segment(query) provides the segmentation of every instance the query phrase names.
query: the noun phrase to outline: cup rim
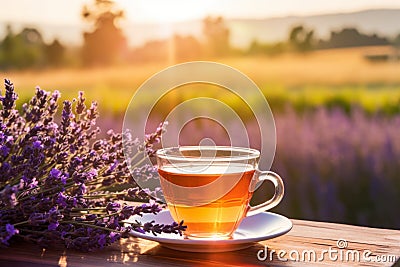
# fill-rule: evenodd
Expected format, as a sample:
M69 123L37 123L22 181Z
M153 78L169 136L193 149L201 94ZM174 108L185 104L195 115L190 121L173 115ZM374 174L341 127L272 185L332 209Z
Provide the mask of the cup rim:
M255 159L259 158L260 154L258 150L250 148L243 147L225 146L180 146L178 147L170 147L158 149L155 154L157 158L172 160L180 161L184 161L188 162L193 161L194 157L198 161L204 161L209 162L210 160L219 162L234 161L248 160ZM205 150L228 151L234 151L243 153L243 155L225 156L216 156L210 157L206 156L198 157L184 156L176 153L182 151L186 151L195 150Z

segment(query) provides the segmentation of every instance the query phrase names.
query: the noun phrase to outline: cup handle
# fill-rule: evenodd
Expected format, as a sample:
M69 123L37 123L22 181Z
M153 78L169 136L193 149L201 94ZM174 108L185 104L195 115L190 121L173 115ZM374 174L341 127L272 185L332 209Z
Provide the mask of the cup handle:
M275 188L275 191L273 197L267 201L261 204L257 205L253 207L249 206L246 216L251 216L272 208L279 204L283 197L284 193L284 184L282 179L279 175L274 172L270 171L258 171L257 177L256 178L257 182L269 181L273 183Z

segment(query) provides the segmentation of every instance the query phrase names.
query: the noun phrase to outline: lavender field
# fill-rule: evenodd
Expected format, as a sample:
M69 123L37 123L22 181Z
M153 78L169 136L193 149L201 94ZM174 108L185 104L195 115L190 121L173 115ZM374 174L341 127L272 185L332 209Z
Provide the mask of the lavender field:
M398 210L400 198L400 116L367 115L362 111L354 108L349 116L339 109L329 111L322 107L313 113L307 113L299 115L290 110L283 114L276 116L278 139L277 151L273 168L283 176L286 182L287 193L284 202L276 210L292 217L316 220L348 223L380 227L395 228L400 228L400 216Z

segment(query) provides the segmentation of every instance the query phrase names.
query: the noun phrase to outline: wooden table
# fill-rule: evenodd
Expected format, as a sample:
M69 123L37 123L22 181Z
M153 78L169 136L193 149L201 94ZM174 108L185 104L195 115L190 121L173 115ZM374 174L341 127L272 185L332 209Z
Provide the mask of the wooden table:
M78 266L214 266L333 266L391 266L400 260L400 230L392 230L371 228L329 223L316 222L299 220L292 220L294 227L287 235L255 244L250 248L237 251L221 253L192 253L176 251L163 247L155 242L134 238L126 239L103 250L92 253L85 253L54 249L42 250L31 244L15 244L12 248L2 249L0 253L0 266L9 266L13 267L26 266L36 266L40 267L55 266L67 267ZM268 256L274 251L272 261L267 256L266 260L259 260L257 254L263 259L266 246ZM343 239L347 241L347 246L345 242L339 242L339 246L346 246L343 250L338 248L338 239ZM372 262L364 262L362 257L364 253ZM387 262L373 262L379 256ZM317 260L314 260L311 250L315 251ZM289 258L297 258L296 250L298 254L299 261L294 261ZM281 250L280 255L283 260L278 259L277 254ZM360 263L357 259L357 252L360 256ZM324 259L320 261L321 255L324 255ZM329 247L332 252L329 256ZM342 252L342 260L339 259Z

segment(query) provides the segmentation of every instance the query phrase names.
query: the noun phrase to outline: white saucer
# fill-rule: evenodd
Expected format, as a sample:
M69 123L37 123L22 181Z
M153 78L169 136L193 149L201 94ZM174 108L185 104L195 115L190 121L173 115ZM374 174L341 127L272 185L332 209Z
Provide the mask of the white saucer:
M222 252L243 249L251 246L256 242L274 238L290 231L292 227L292 222L287 218L281 215L269 212L265 212L244 218L238 229L234 233L232 239L224 240L203 240L185 239L185 237L177 234L158 234L155 236L151 233L147 233L143 234L135 231L131 231L131 235L137 237L158 242L163 246L172 249L191 252ZM173 220L168 210L164 210L156 215L152 214L144 214L143 217L137 216L131 217L129 221L133 222L136 220L143 223L154 220L160 224L169 224L173 222Z

